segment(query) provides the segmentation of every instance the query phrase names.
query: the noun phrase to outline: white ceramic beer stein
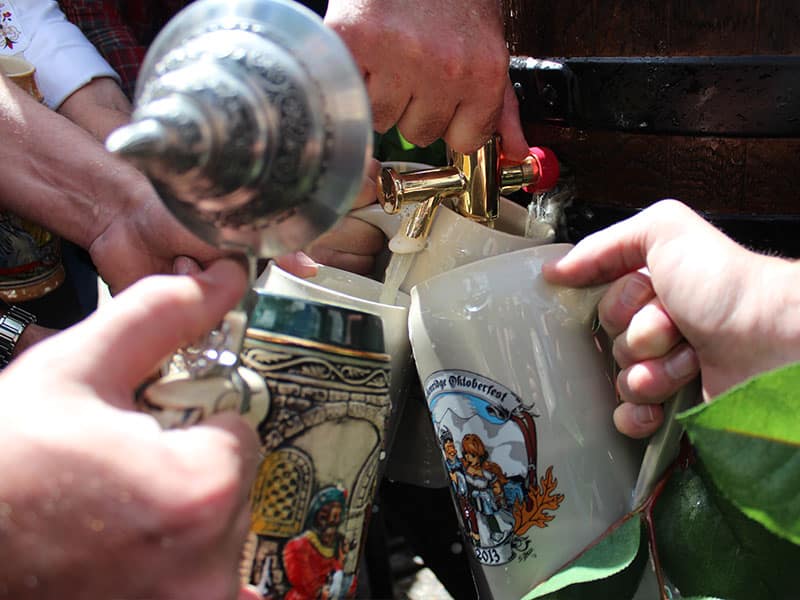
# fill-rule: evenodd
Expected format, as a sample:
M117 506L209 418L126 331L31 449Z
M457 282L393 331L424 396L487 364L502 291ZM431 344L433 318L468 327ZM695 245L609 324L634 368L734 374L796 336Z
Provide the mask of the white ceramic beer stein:
M643 444L620 434L613 425L612 412L617 404L610 359L592 333L591 321L603 288L572 289L550 286L541 276L541 264L567 254L570 244L549 244L484 259L420 282L413 288L409 322L413 352L465 537L472 542L480 584L493 598L520 598L569 562L631 510L643 462ZM647 472L651 480L660 473Z
M416 284L460 266L489 257L551 242L555 234L553 228L544 223L536 223L536 228L526 236L529 220L528 210L508 199L501 196L499 216L492 229L457 213L444 205L439 206L423 248L410 256L410 266L402 281L393 283L406 293ZM393 444L394 454L390 455L386 474L391 480L429 487L441 488L447 486L447 477L440 463L438 446L431 430L429 418L416 380L413 386L408 387L409 396L399 417L398 432ZM351 216L361 219L381 229L391 242L397 236L404 219L402 214L387 214L377 203L351 212ZM384 162L383 166L392 168L401 173L430 169L431 165L409 162Z
M543 223L536 224L537 228L526 236L526 225L529 219L528 209L506 198L500 197L499 216L492 229L459 214L442 204L437 211L423 249L413 254L413 261L408 272L399 286L399 290L407 292L416 284L438 274L477 260L520 249L552 242L555 236L553 228ZM400 213L389 215L377 203L351 212L350 216L361 219L381 229L390 241L397 236L404 218ZM391 167L401 173L432 168L424 163L398 162L384 162L383 167Z

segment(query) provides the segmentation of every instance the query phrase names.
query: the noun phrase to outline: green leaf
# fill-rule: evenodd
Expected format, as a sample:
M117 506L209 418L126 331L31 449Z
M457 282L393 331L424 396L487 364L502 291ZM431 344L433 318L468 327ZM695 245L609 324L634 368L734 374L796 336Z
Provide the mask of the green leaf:
M402 149L407 151L410 150L414 149L416 146L412 143L405 139L399 131L397 133L400 143Z
M438 166L447 164L446 146L443 140L438 140L426 147L419 147L412 144L403 138L395 126L384 134L374 134L374 157L382 162L391 161L418 162Z
M641 521L638 515L634 515L615 529L596 545L590 548L564 569L528 593L522 600L532 600L577 584L607 578L627 568L635 559L639 550L642 532ZM546 596L550 600L584 597L568 595ZM608 596L602 595L588 597L605 597L624 598L616 595ZM636 581L633 588L635 590Z
M717 487L746 514L777 534L800 545L800 363L752 379L722 395L709 404L702 405L684 413L679 417Z
M733 600L791 600L797 597L796 567L800 564L800 548L772 534L759 524L745 516L715 488L699 462L693 468L675 471L655 505L654 515L656 543L662 567L670 581L686 596L709 596Z

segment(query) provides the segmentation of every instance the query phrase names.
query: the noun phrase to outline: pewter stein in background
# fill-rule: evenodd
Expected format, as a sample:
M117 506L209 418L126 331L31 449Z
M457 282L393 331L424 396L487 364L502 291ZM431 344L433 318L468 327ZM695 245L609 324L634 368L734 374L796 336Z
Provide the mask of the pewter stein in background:
M161 31L148 51L137 83L132 124L115 131L106 142L109 149L134 162L149 176L169 209L197 235L216 246L246 251L261 257L273 257L302 248L330 228L349 208L360 188L371 149L372 132L368 100L362 79L346 47L315 13L287 0L200 0L182 11Z
M111 134L106 147L137 165L148 175L170 211L197 236L230 253L247 256L253 274L255 258L270 258L303 248L334 225L348 211L361 187L371 151L372 128L367 94L360 74L343 42L313 12L286 0L198 0L176 15L151 45L137 83L132 123ZM349 597L354 593L359 553L372 501L391 408L389 389L391 356L385 352L382 317L335 304L252 291L227 315L221 327L195 348L185 348L172 359L165 375L141 389L138 405L168 427L188 425L222 410L236 410L258 429L264 456L252 493L252 526L242 565L242 580L256 585L268 598Z

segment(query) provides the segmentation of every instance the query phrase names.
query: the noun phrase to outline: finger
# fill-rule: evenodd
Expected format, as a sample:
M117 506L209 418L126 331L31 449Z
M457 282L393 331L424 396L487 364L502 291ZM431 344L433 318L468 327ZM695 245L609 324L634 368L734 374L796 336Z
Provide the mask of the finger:
M64 364L65 369L74 369L81 378L116 389L132 388L139 384L161 361L178 347L195 341L219 324L226 311L232 308L245 291L247 282L245 273L240 265L230 260L220 260L203 272L194 276L152 276L140 281L105 305L87 320L57 337L63 351L71 356Z
M611 338L615 338L628 328L633 316L647 303L656 296L649 276L640 272L634 272L613 282L598 304L598 317L603 328Z
M405 139L414 144L421 147L426 147L438 139L445 136L456 109L456 104L447 101L445 97L434 98L423 92L423 93L412 98L398 122L397 127Z
M319 263L361 273L369 272L374 263L374 257L385 248L385 236L379 229L360 219L347 217L335 229L320 238L307 248L307 253Z
M463 76L453 73L454 79L446 88L456 98L460 100L444 137L445 141L453 150L464 153L470 153L481 147L497 130L499 120L504 104L507 85L509 81L509 58L507 50L503 49L487 49L478 63L469 58L464 59L465 69ZM462 88L460 92L455 86L462 82Z
M510 77L505 88L503 106L497 122L497 131L500 136L503 153L506 158L513 161L523 161L529 153L529 147L524 135L521 122L518 101Z
M615 339L613 346L613 355L618 365L624 369L637 362L654 359L667 355L683 338L680 332L664 309L658 298L652 300L634 315L628 328Z
M302 278L307 278L315 276L318 272L318 264L313 258L304 252L299 251L278 257L275 260L276 264L286 271Z
M620 371L617 377L617 388L621 399L626 402L643 403L657 403L662 401L679 390L699 373L699 362L696 353L692 347L685 343L680 343L666 355L657 359L647 360L636 363Z
M375 267L375 256L371 255L361 255L338 251L330 248L323 248L314 254L321 264L361 275L368 275L372 273Z
M615 224L585 238L565 256L553 262L543 265L543 276L551 283L569 286L580 286L610 282L617 278L646 266L648 252L659 239L669 239L680 234L685 234L687 230L701 228L717 231L689 208L678 201L664 200L626 220Z
M254 586L248 585L243 585L238 594L237 600L263 600L263 597Z
M488 103L478 104L471 100L465 100L457 106L446 132L442 136L449 147L458 152L467 154L475 151L483 145L495 131L501 108L499 103L492 104Z
M366 74L365 80L370 100L374 130L380 133L384 133L399 121L412 97L411 89L399 83L401 79L399 75L383 69L379 72L370 72Z
M325 248L362 255L373 255L381 251L385 245L385 237L382 231L373 225L361 219L354 217L346 217L332 230L311 244L307 250L308 254L315 260L324 264L330 264L315 254Z
M210 417L200 424L184 429L164 431L162 435L163 444L171 451L164 459L173 472L184 475L176 480L179 487L174 493L181 500L175 507L174 521L171 526L190 531L202 532L203 537L212 544L213 563L225 573L229 569L235 569L240 549L246 538L250 523L250 495L260 458L260 444L255 430L235 413L223 413Z
M378 177L381 167L381 163L375 159L369 159L368 163L366 167L364 181L361 189L353 204L351 211L371 204L375 202L377 198L377 185Z
M172 450L177 464L186 469L191 469L193 485L198 496L204 496L207 489L216 487L235 492L234 504L245 505L260 459L260 445L258 437L253 428L239 416L231 411L213 415L197 425L183 429L165 430L163 434L165 443ZM230 508L233 513L236 507L232 504Z
M616 427L620 432L630 437L637 439L647 437L656 432L663 422L663 409L660 404L652 405L643 405L624 402L617 407L613 414L613 420Z

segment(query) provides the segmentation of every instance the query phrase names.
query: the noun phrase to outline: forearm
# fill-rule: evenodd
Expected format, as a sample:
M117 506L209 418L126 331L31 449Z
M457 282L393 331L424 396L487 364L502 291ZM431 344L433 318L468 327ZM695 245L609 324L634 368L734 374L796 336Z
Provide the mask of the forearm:
M93 80L70 95L58 108L58 112L93 135L97 139L103 143L113 130L129 122L131 111L131 105L116 82L110 78L104 77Z
M0 208L6 209L37 223L86 249L107 226L115 214L141 190L147 186L145 178L135 169L112 155L88 133L61 116L40 105L3 77L0 81L0 133L4 141L0 153L4 182L0 189Z

